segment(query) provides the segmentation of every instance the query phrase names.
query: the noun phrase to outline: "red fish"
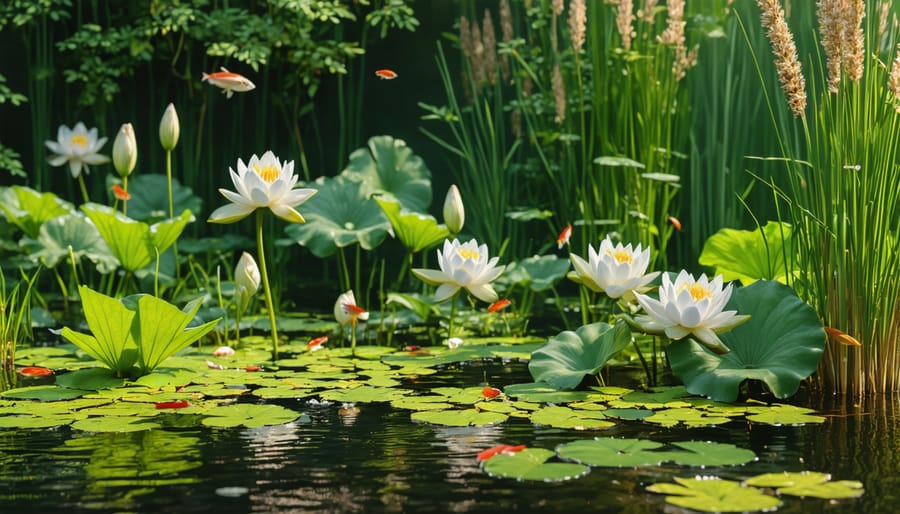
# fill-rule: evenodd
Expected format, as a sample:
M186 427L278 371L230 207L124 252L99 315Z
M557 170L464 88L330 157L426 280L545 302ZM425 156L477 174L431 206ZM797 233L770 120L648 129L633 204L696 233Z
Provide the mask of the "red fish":
M314 338L307 344L307 348L310 352L314 352L320 350L324 348L324 344L328 341L328 335Z
M249 372L257 372L262 370L263 368L262 366L254 365L250 365L245 367L245 370Z
M381 79L386 80L391 80L397 78L398 74L392 70L388 69L380 69L375 71L375 75Z
M676 230L681 231L682 227L681 223L678 219L673 216L668 216L668 221Z
M488 313L493 313L504 309L511 305L511 301L508 299L502 299L495 302L488 307Z
M225 68L221 67L221 71L208 74L203 72L201 81L206 81L213 85L223 89L223 91L227 98L231 98L234 92L246 92L254 89L255 85L247 78L239 74L230 72Z
M25 377L39 377L51 375L54 373L50 368L29 366L30 367L23 367L18 369L17 373Z
M560 249L565 245L569 244L569 242L572 232L572 225L567 223L567 226L562 230L557 239L558 249Z
M862 346L862 343L852 336L838 329L826 326L824 329L828 337L833 340L841 344L848 346Z
M482 391L483 396L488 399L493 399L502 394L502 390L489 386L485 386Z
M124 189L118 184L113 184L112 189L113 193L116 199L126 201L131 199L131 195Z
M155 403L156 409L176 409L185 408L190 405L188 401L184 400L178 400L180 401L163 402L159 402Z
M500 444L489 449L479 452L477 458L480 461L485 461L499 454L511 455L520 451L526 449L526 445L520 445L516 446L503 444Z

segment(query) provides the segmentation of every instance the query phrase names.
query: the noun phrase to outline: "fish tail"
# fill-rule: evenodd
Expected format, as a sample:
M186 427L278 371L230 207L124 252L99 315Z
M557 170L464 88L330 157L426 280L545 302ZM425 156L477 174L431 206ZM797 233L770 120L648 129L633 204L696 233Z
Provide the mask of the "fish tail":
M208 80L210 75L204 72L203 71L201 81Z

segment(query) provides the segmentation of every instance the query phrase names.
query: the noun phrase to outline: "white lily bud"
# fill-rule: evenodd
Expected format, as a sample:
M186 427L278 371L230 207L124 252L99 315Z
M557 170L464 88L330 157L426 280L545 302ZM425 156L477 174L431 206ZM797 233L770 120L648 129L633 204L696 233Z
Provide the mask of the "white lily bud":
M251 254L244 251L235 268L235 295L239 300L239 306L242 313L249 305L251 297L258 292L261 281L261 274L256 262Z
M369 318L369 313L356 305L355 295L352 290L348 290L339 296L334 306L334 316L341 326L357 321L365 321Z
M177 113L173 104L169 103L160 122L159 131L160 142L165 151L172 151L177 144L180 134L180 126Z
M122 125L114 142L113 149L113 159L114 167L122 178L126 177L130 175L136 166L137 154L137 147L135 135L131 123L126 123Z
M465 217L464 205L459 191L456 185L452 184L447 193L443 207L443 215L445 224L452 234L458 234L464 225Z

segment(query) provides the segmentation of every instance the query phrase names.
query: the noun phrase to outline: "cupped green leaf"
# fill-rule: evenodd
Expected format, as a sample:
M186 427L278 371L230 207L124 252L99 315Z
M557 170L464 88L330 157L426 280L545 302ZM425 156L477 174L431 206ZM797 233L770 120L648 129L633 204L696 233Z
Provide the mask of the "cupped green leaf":
M699 264L714 268L716 274L721 274L724 281L740 280L745 286L761 279L776 280L785 284L789 272L793 273L798 269L792 242L792 227L789 223L769 221L765 226L753 231L724 228L711 236L705 243L699 258Z
M48 220L73 212L74 208L70 203L64 201L51 192L42 193L27 187L17 186L12 186L11 190L14 194L15 204L8 201L0 201L0 208L9 222L18 227L30 238L38 238L40 227Z
M135 311L128 308L120 301L92 290L86 286L79 287L85 317L93 336L76 332L65 326L60 333L63 337L111 369L120 377L127 375L137 360L137 344L131 332L132 323L136 315Z
M374 198L391 224L394 235L403 245L409 253L416 253L434 246L446 239L450 234L446 226L438 223L434 217L426 214L401 210L401 204L396 201L376 196Z
M319 191L304 204L303 215L307 222L300 224L290 224L284 231L294 240L311 251L316 256L322 258L332 255L339 249L356 243L366 250L371 250L381 244L387 234L390 224L376 202L365 192L363 183L350 180L342 176L332 178L320 177L308 186Z
M752 315L747 322L719 336L731 351L726 354L716 354L690 339L676 341L666 348L673 372L684 382L688 392L709 397L718 401L733 401L737 398L741 382L745 380L761 380L779 399L794 395L802 381L816 370L825 346L825 335L821 321L811 307L798 298L793 289L774 281L759 281L751 285L735 290L726 308Z
M484 463L484 471L494 477L551 482L562 481L580 478L588 474L591 468L582 464L558 462L546 462L555 455L553 451L540 448L527 448L513 454L501 454L493 456Z
M624 321L618 320L614 326L601 322L583 326L574 331L565 331L550 339L547 344L532 353L529 370L535 382L544 382L557 389L573 389L581 382L585 375L594 375L605 365L610 358L628 345L631 340L631 333Z
M53 269L61 262L68 262L70 248L76 259L86 258L94 264L98 272L105 274L110 273L116 269L119 262L112 253L95 226L82 216L75 214L66 214L49 220L41 225L38 236L35 240L23 239L21 244L28 249L28 259Z
M570 260L552 255L544 256L533 256L510 264L497 282L526 287L536 292L544 291L552 287L564 277L570 268Z
M138 300L137 317L132 326L132 337L137 341L138 357L137 363L142 375L150 372L158 366L167 358L182 350L211 331L220 320L216 319L192 328L187 328L188 324L193 320L201 304L198 299L186 306L187 312L183 311L163 300L149 295L144 295Z
M742 486L740 483L711 477L701 477L689 478L673 477L677 484L665 483L653 484L647 487L648 491L667 495L666 502L677 506L705 512L739 512L772 510L780 506L782 502L773 496L768 495L755 488Z
M399 202L403 208L417 212L426 212L432 201L431 173L422 159L414 154L404 141L385 135L372 137L368 140L367 147L358 149L351 153L348 166L340 173L353 181L363 182L363 193L367 196L374 194L380 194Z

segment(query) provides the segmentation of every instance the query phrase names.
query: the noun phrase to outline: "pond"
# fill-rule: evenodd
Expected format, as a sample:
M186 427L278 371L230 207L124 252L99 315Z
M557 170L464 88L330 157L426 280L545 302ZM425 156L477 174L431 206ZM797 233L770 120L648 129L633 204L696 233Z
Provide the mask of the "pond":
M787 471L829 472L834 480L859 480L866 490L859 498L830 500L783 496L779 512L895 512L900 490L900 421L897 397L877 397L849 407L835 397L811 406L826 419L821 423L779 426L736 418L720 425L694 428L666 427L640 420L619 422L607 430L576 430L535 425L529 419L513 418L496 425L453 427L411 422L411 412L383 402L357 402L354 407L337 401L320 401L314 397L270 401L306 414L294 422L257 428L172 427L123 433L95 433L64 427L49 429L13 429L0 431L0 498L4 512L498 512L518 510L548 512L676 512L685 510L665 504L664 495L648 492L645 487L679 477L710 476L738 480L763 473ZM678 441L714 441L753 451L757 460L744 465L695 467L666 464L633 468L591 467L587 475L562 482L525 481L489 476L477 458L479 452L502 443L554 450L558 445L595 438L638 438L666 444ZM488 383L499 386L531 381L526 366L522 361L493 359L441 366L436 374L404 379L404 387L420 390Z

